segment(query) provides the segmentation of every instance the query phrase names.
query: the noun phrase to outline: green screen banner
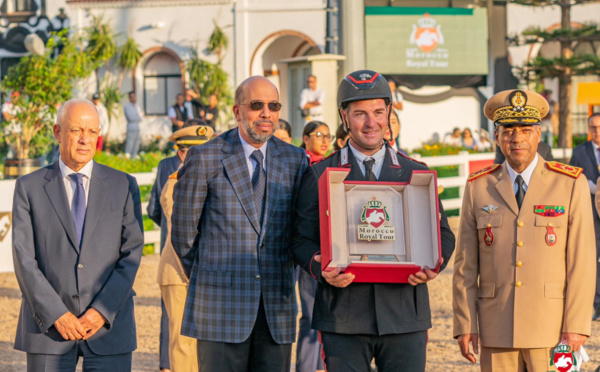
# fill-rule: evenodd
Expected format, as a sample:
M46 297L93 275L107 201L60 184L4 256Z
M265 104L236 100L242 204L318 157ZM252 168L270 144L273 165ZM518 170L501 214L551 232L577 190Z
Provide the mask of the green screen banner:
M486 8L419 8L397 7L365 7L366 21L366 52L367 68L385 74L416 75L484 75L488 74L487 12Z

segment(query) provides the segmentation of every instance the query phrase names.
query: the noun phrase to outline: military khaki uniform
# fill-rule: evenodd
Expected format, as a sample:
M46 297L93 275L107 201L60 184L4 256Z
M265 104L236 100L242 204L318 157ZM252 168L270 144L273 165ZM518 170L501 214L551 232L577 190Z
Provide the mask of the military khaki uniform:
M160 200L168 225L168 234L160 258L157 281L160 287L169 320L169 346L170 368L172 372L198 372L197 349L197 343L196 339L181 335L181 328L189 280L186 276L180 261L171 244L171 220L173 205L173 191L177 180L176 173L169 177L163 189Z
M553 348L559 343L561 332L590 335L596 274L594 229L588 184L584 175L579 175L580 169L552 162L547 164L540 156L527 189L520 212L505 163L482 172L477 176L472 175L466 185L461 213L460 231L456 250L453 283L454 337L471 333L479 334L479 341L484 348L535 349ZM550 371L549 357L526 363L528 370ZM482 370L500 370L489 365L491 358L481 358ZM548 349L540 352L550 355Z

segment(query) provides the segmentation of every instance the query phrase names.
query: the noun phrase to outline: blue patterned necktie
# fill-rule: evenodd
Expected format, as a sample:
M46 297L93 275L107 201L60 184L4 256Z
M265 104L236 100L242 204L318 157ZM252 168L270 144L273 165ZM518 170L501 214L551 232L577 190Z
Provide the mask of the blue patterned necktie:
M262 225L262 217L264 202L264 198L266 182L266 177L265 172L263 168L263 162L264 156L260 150L256 150L251 154L250 158L254 160L256 164L252 177L252 182L254 202L255 206L260 218L261 223Z
M83 186L83 179L84 175L80 173L73 173L69 175L70 179L75 182L76 186L74 193L72 202L71 209L72 214L79 246L81 242L82 235L85 218L86 208L86 203L85 190Z

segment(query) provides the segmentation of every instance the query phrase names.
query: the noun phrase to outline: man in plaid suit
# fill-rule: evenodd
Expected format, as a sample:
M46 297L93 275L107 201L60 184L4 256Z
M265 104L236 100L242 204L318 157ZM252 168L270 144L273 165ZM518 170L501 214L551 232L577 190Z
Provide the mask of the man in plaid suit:
M184 164L178 174L178 182L175 188L172 227L172 243L190 280L181 334L198 339L198 360L201 371L289 371L291 359L291 345L295 338L297 308L294 289L293 264L289 248L294 199L303 173L308 164L304 152L272 136L279 117L280 106L277 88L265 78L256 76L247 79L237 88L233 110L239 126L204 144L190 148Z

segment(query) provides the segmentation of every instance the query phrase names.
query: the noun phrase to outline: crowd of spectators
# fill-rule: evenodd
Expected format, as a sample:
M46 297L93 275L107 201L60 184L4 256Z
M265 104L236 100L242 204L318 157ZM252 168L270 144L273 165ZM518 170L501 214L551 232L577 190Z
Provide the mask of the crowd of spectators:
M451 133L447 133L441 143L448 146L460 147L471 150L483 152L490 152L496 148L490 139L490 135L486 130L482 129L478 130L477 136L474 136L470 128L466 128L462 130L456 126Z

